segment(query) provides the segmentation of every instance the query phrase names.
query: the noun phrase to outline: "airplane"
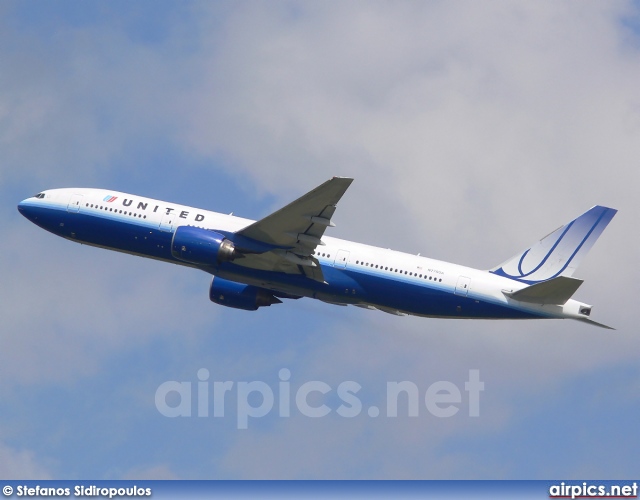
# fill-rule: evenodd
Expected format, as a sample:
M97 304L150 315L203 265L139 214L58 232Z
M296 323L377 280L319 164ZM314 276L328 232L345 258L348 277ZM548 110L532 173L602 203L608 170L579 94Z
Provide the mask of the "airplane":
M490 319L520 319L569 318L605 328L613 329L590 319L592 306L570 298L584 281L571 276L618 210L602 206L595 206L503 263L489 270L481 270L414 255L325 236L325 229L335 226L333 219L337 204L354 179L345 177L334 177L287 205L258 221L110 190L87 188L48 189L18 203L18 211L33 223L54 234L76 242L199 269L212 275L208 298L215 303L238 309L252 311L290 299L309 297L340 306L351 305L401 316L410 315L441 318Z

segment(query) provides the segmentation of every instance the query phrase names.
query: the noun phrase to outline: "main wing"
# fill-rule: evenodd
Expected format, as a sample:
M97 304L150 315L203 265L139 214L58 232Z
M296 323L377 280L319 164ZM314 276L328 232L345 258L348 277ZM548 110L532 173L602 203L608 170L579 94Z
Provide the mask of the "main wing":
M250 225L236 232L238 236L279 248L262 253L248 254L242 259L238 260L236 264L247 267L277 271L293 274L302 274L319 281L324 281L318 261L312 255L316 247L324 244L321 240L327 227L335 226L332 220L337 204L352 182L353 178L334 177L281 209Z

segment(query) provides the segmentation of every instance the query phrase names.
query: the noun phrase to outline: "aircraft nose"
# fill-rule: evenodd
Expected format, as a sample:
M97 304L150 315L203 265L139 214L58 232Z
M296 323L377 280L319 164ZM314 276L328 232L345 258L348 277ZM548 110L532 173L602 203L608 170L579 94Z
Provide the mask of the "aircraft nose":
M36 217L33 205L29 203L29 199L25 199L18 204L17 208L21 215L22 215L29 220L33 221Z

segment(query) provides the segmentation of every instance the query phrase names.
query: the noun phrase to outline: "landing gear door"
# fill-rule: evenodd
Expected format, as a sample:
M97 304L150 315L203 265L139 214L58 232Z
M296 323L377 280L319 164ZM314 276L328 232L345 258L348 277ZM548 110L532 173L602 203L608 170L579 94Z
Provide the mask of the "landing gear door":
M82 203L83 196L78 194L73 194L70 199L68 204L67 211L70 213L78 213L80 209L81 201Z
M334 262L334 267L339 269L343 269L346 268L348 261L350 253L349 251L343 250L339 250L336 255Z

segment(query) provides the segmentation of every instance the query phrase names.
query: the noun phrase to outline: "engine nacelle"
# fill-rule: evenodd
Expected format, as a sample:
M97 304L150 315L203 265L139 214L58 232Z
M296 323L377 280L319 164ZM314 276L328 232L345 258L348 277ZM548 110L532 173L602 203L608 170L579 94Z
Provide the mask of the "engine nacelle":
M214 266L222 262L226 262L234 260L236 253L233 243L217 232L191 226L180 226L176 230L173 236L171 244L171 251L173 256L180 260L194 264L204 266Z
M211 302L233 308L254 311L260 307L269 306L276 303L281 303L281 301L266 289L231 281L218 277L214 277L211 283L209 295Z

